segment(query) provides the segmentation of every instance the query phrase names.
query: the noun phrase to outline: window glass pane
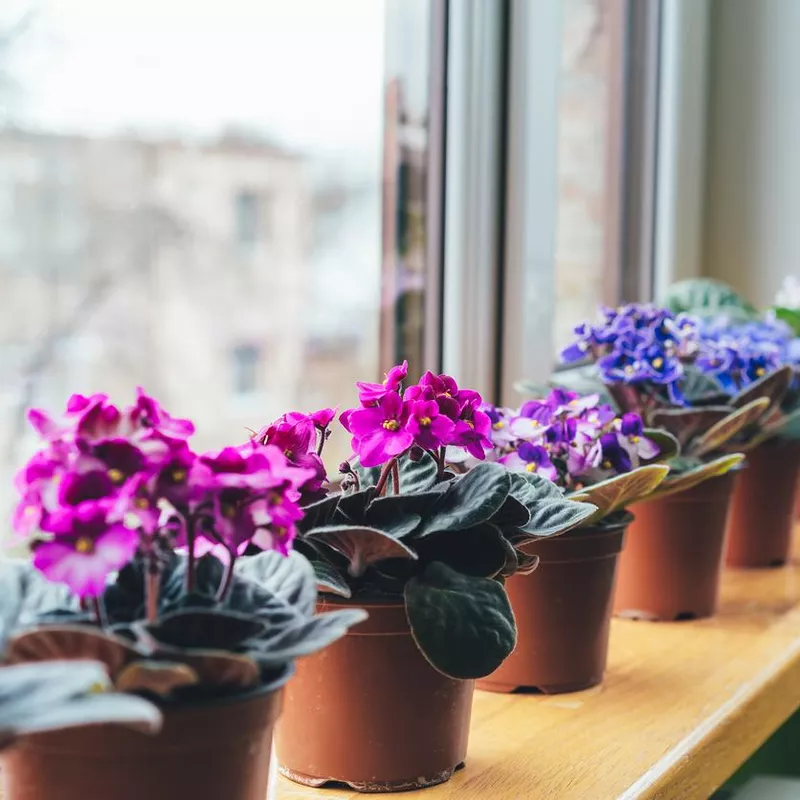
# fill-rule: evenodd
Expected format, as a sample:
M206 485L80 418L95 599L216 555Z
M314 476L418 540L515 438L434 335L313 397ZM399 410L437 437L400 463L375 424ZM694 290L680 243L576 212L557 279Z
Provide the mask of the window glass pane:
M0 288L3 296L0 347L0 512L9 510L11 473L33 447L23 415L29 405L59 409L72 391L103 391L125 401L141 383L174 413L197 421L197 447L210 448L237 442L285 410L354 400L353 381L378 378L381 299L381 182L384 108L385 3L380 0L211 0L205 2L138 0L7 0L0 5ZM350 443L341 434L332 441L331 462L345 458Z
M563 33L558 120L558 220L556 250L556 299L554 342L558 351L567 344L577 323L595 315L598 304L617 301L618 277L615 247L619 221L618 188L620 164L618 158L622 125L621 79L624 35L624 4L616 0L562 0Z

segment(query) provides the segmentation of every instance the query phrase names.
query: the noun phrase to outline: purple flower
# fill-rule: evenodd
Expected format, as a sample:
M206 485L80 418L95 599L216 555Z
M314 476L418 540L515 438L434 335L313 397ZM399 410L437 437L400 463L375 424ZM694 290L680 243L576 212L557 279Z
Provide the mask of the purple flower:
M154 431L171 438L186 439L194 433L195 429L193 424L190 420L174 418L167 413L154 398L148 396L142 388L138 386L136 394L136 402L129 413L130 420L135 428Z
M600 442L602 450L602 456L601 467L606 470L613 470L617 473L622 473L629 472L632 468L632 462L630 456L625 448L621 444L617 435L613 433L605 433L600 438Z
M377 406L358 409L351 412L348 419L349 430L354 436L354 447L363 466L368 467L377 466L403 453L410 448L414 440L413 434L406 427L409 411L399 394L393 392L384 395L378 402Z
M474 458L481 460L485 459L485 452L490 449L492 444L490 439L491 423L487 414L480 410L480 403L477 399L465 404L461 410L449 443L463 448Z
M521 442L517 450L501 458L500 462L512 470L523 471L539 474L551 480L556 480L557 472L545 447L534 445L529 442Z
M381 401L387 394L399 392L400 388L408 373L408 362L404 361L402 364L391 368L386 375L384 382L381 384L361 382L356 383L359 393L359 401L364 405L373 405Z
M54 524L56 536L52 541L40 542L34 547L33 564L51 581L65 584L80 597L98 596L104 591L108 577L131 561L138 547L139 537L137 533L121 524L110 522L107 518L107 505L100 502L89 501L69 511L55 515Z
M323 431L329 427L335 416L338 408L325 408L313 413L311 417L315 425L318 429Z
M439 406L435 400L425 400L410 403L410 411L406 425L407 431L412 434L414 443L427 450L437 450L448 442L455 428L453 421L440 412Z
M631 458L638 459L650 460L658 456L661 451L658 445L644 435L644 425L640 415L629 413L621 417L618 427L621 434L618 438L621 446L626 450Z

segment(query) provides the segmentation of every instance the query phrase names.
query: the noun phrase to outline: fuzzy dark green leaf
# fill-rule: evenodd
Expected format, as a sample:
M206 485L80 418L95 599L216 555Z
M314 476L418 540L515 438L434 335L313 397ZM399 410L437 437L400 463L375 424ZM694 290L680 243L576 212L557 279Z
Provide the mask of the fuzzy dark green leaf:
M755 308L749 303L729 285L721 281L707 278L696 278L678 282L670 286L661 301L667 308L676 313L686 312L701 316L713 316L719 314L726 314L732 318L745 320L755 318L758 314Z
M319 592L329 593L346 598L350 598L352 593L345 576L334 566L320 559L311 561L317 580L317 587Z
M509 492L511 481L507 470L501 465L493 463L480 463L463 476L454 478L424 521L418 535L423 536L439 531L463 530L490 520L501 509Z
M350 574L354 576L362 575L366 568L373 563L392 558L401 558L416 559L417 555L410 547L382 530L361 526L328 526L310 531L305 538L323 542L348 560Z
M498 527L488 522L463 530L435 533L417 541L420 562L426 563L438 561L463 574L485 577L493 577L499 574L506 565L508 557L505 540Z
M424 573L411 579L404 588L406 611L413 636L420 650L433 667L448 676L460 679L474 679L483 677L493 672L514 649L516 642L516 628L513 613L503 587L495 580L463 575L438 562L434 562L427 567Z
M316 601L316 588L314 571L308 560L298 553L292 552L285 556L275 551L265 551L255 555L237 560L234 569L237 576L252 581L302 614L309 615L314 612Z
M547 499L537 502L530 506L531 518L528 524L518 530L530 536L539 537L553 536L567 531L586 523L597 515L598 509L594 504L578 502L563 497L556 499Z

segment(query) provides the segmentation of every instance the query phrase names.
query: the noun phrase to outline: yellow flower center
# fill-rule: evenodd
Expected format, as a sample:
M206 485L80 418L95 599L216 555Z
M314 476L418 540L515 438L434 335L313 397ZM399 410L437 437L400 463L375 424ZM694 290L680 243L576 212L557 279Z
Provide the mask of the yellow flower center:
M187 477L187 471L181 468L173 469L171 475L173 482L177 483L181 483L185 481Z
M474 429L474 424L472 421L468 420L464 420L465 423L472 429Z
M525 468L527 471L532 473L536 471L537 466L533 463L528 463Z
M401 424L395 419L388 419L383 422L382 425L386 430L393 432L398 430Z
M111 480L115 484L119 484L123 482L125 477L123 472L116 468L112 468L108 470L108 475Z
M142 509L147 509L149 505L147 499L141 497L135 499L134 503L137 508Z
M283 496L275 491L270 494L270 500L273 505L281 505L283 501Z
M605 469L609 469L613 466L609 460L604 460L602 463L602 467Z
M640 437L638 436L632 436L630 439L631 442L635 444L636 444L640 442Z
M762 367L758 367L755 371L756 376L761 377L765 374L766 370Z
M495 423L494 422L493 427L495 430L499 430L506 426L504 421L499 421Z
M664 362L662 357L656 357L652 362L653 367L657 369L661 368Z
M220 509L222 516L228 519L232 519L236 513L236 509L234 505L228 504L223 504Z
M624 372L629 375L633 373L634 369L632 365L626 365L624 368Z
M419 423L421 426L426 427L430 425L431 423L431 418L426 416L419 419Z
M87 537L81 537L76 540L75 547L76 552L83 554L91 554L94 550L94 544L93 540Z
M293 457L293 453L290 449L286 449L284 452L284 456L288 459L292 459Z

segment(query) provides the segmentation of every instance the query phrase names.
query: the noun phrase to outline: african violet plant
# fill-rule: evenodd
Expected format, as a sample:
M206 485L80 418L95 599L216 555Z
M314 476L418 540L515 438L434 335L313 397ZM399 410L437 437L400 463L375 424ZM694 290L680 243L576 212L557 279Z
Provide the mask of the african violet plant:
M692 280L676 284L668 290L666 300L670 307L686 307L699 319L698 332L704 355L698 359L697 366L705 382L696 381L689 399L692 404L727 403L738 397L769 397L770 403L762 417L744 430L733 442L741 449L749 449L770 438L800 439L800 317L795 309L781 303L791 303L791 283L779 296L778 305L762 315L730 287L718 281Z
M586 393L600 392L624 414L637 413L649 429L663 429L678 441L681 452L668 458L670 473L654 493L654 497L683 491L709 478L726 473L742 461L741 446L748 443L745 435L767 415L772 404L770 383L758 382L730 398L720 398L720 389L703 369L716 346L700 337L700 321L693 317L648 305L632 304L617 309L603 308L599 325L583 324L576 328L577 339L562 353L563 360L574 367L555 373L553 383ZM522 384L520 388L530 391L530 385ZM707 393L701 397L698 387Z
M312 561L321 591L357 602L376 600L403 602L413 637L421 653L438 670L454 678L476 678L490 674L514 648L517 628L503 585L505 577L534 570L537 558L523 554L522 545L534 537L555 535L578 525L597 511L593 505L567 500L560 489L536 473L512 473L497 463L482 463L463 475L447 469L446 454L449 448L462 449L480 460L491 447L491 424L478 393L460 388L450 376L426 373L418 383L403 390L407 364L392 368L383 384L358 383L360 407L342 412L341 423L352 436L354 457L341 465L342 490L306 507L295 546Z
M568 498L592 503L598 510L580 524L581 528L615 522L626 506L651 494L667 475L670 467L655 463L675 456L679 448L674 438L663 431L645 429L639 414L627 413L620 416L596 394L582 397L576 392L554 389L544 399L525 402L519 410L493 407L486 409L492 423L491 439L494 445L492 457L511 470L540 475L563 487Z
M140 390L134 405L120 410L105 395L73 396L61 418L34 409L28 416L42 440L42 448L18 475L16 485L22 497L13 522L18 536L31 537L32 563L2 567L22 571L16 580L4 580L3 630L10 633L3 658L11 664L60 659L94 659L104 664L116 690L147 695L166 705L277 687L290 676L294 658L324 647L366 616L357 609L315 616L316 584L312 569L301 555L288 552L301 516L300 492L315 473L292 464L276 446L251 443L203 455L194 454L187 442L194 429L190 421L174 419ZM251 543L263 550L256 556L239 558Z

